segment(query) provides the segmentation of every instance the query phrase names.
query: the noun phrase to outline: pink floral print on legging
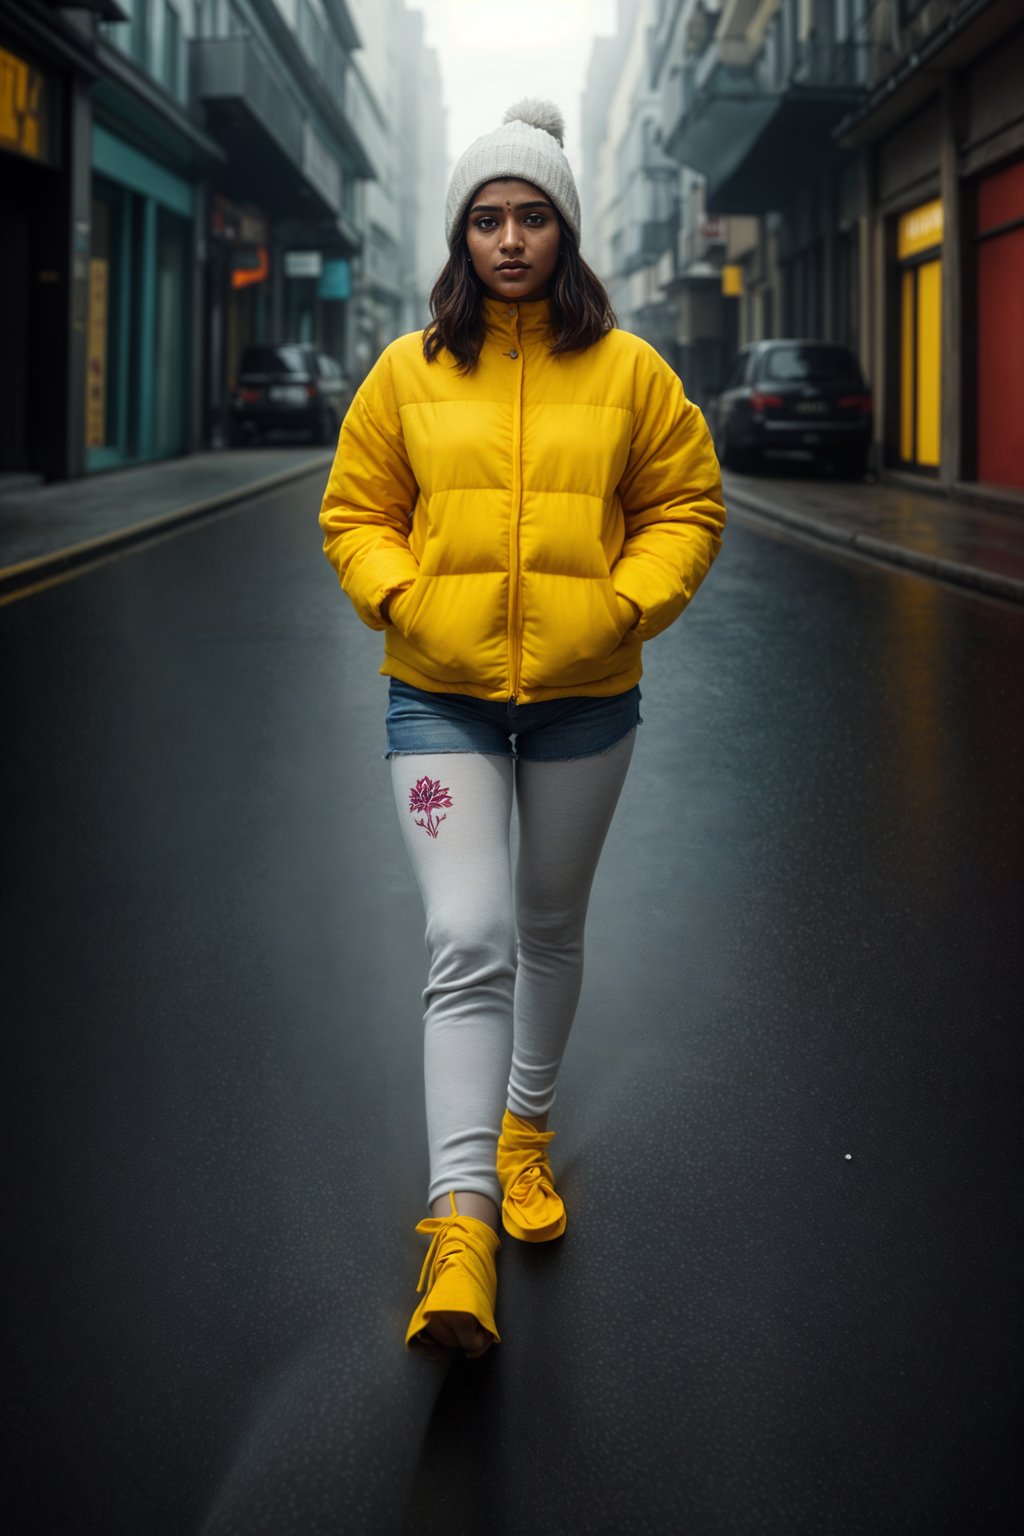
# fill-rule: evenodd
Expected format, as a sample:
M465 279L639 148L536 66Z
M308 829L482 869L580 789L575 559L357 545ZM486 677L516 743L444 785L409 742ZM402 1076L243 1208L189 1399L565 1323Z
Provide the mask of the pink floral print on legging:
M418 779L410 791L410 812L414 817L416 824L424 829L430 837L436 839L440 823L447 819L445 815L435 816L437 810L445 807L450 808L453 804L448 787L442 787L441 782L425 776ZM417 811L424 813L425 818L415 815Z

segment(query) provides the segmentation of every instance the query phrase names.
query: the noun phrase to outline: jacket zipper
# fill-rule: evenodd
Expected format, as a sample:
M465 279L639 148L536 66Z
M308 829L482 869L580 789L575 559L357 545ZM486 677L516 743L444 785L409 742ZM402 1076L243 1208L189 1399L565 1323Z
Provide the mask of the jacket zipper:
M522 501L522 435L523 341L518 339L519 358L515 362L518 374L513 402L512 514L510 522L508 638L509 653L510 703L515 704L520 686L520 658L521 640L519 618L519 529ZM517 312L516 329L518 338L518 316Z

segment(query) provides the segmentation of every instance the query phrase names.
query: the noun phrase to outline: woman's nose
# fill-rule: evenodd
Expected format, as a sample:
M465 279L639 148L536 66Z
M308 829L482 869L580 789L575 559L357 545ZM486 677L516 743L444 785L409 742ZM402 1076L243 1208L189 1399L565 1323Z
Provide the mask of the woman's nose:
M501 244L503 249L514 249L522 243L520 231L515 221L510 218L503 225L501 236Z

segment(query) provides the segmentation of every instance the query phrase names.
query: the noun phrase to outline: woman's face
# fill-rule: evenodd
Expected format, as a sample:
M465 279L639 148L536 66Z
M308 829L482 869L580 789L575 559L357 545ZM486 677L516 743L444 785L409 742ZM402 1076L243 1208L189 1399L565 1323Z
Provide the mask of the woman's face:
M471 199L466 226L466 245L474 270L489 295L518 302L546 298L557 263L561 233L555 209L543 192L525 181L501 179L484 184Z

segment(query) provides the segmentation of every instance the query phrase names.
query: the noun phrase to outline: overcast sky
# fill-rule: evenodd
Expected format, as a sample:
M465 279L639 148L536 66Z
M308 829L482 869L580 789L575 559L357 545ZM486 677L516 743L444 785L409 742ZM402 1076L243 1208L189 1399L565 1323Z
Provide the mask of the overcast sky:
M450 166L474 139L499 127L506 108L524 96L550 98L561 107L567 126L565 150L578 179L581 171L580 101L594 35L614 33L616 0L510 0L407 0L408 7L424 13L427 44L438 51L448 118L448 149Z

